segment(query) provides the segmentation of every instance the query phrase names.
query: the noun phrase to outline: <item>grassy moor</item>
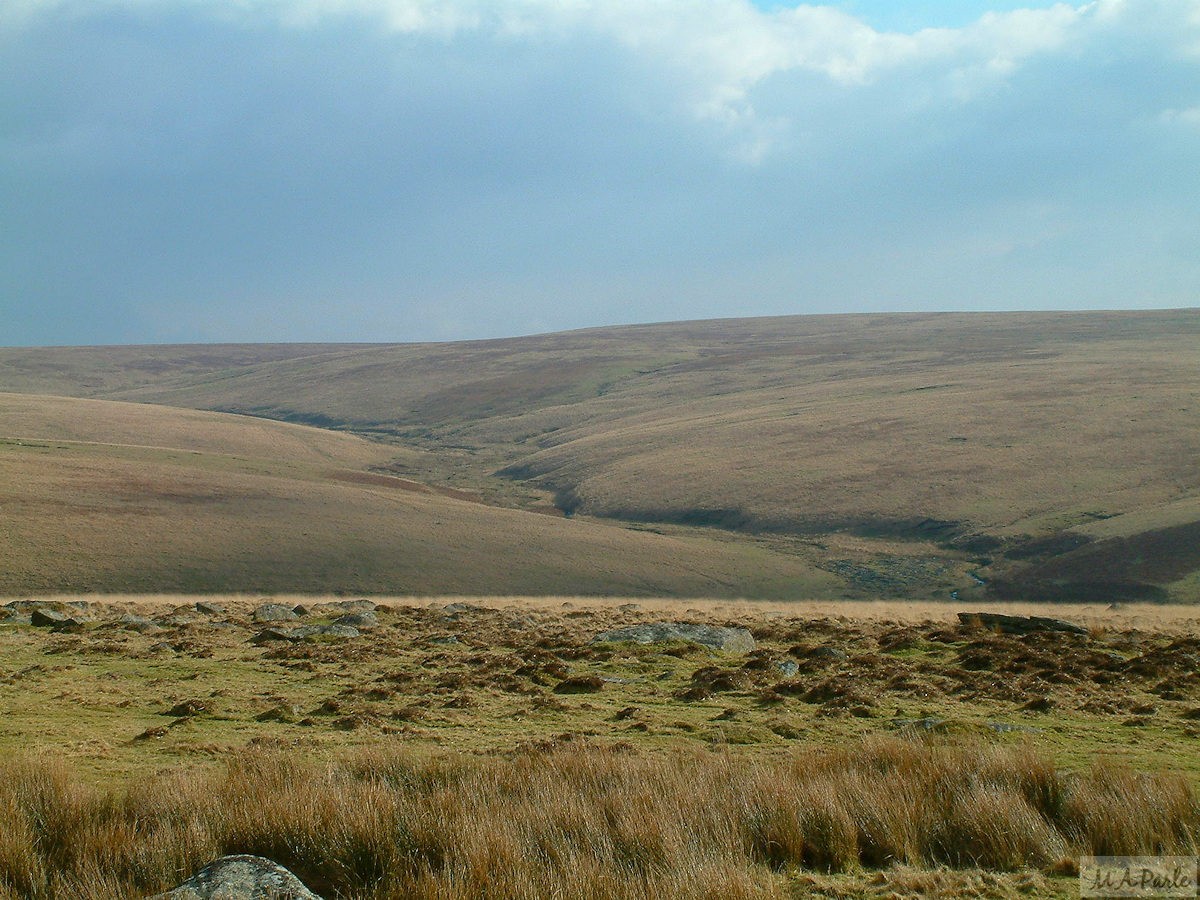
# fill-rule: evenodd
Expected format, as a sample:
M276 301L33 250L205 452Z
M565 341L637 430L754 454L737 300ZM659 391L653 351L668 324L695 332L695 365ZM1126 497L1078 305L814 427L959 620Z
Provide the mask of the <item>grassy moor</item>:
M264 624L299 598L126 598L101 603L51 602L71 620L51 629L22 623L19 603L0 627L0 897L112 900L162 891L221 854L251 853L282 862L328 898L749 898L898 896L1075 897L1077 859L1084 854L1192 854L1197 852L1200 710L1195 609L1160 607L1157 612L1062 610L1091 624L1090 632L1001 633L955 617L951 607L891 605L792 609L785 605L502 599L415 604L308 597L289 623ZM756 649L728 654L685 641L650 644L600 640L612 627L678 618L751 631ZM295 626L314 628L350 618L359 634L298 636Z

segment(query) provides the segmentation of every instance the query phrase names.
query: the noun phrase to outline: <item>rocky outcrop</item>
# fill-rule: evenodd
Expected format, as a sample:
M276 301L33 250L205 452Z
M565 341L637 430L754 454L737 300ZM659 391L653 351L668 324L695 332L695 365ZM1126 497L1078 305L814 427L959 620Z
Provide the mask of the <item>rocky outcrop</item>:
M154 900L322 900L318 896L307 889L299 879L285 868L265 858L247 855L236 855L221 858L207 865L191 878L173 890L149 899Z
M593 643L630 641L640 644L673 641L683 641L695 643L717 650L738 654L750 653L756 649L756 642L748 629L675 622L661 622L630 626L602 633L593 638Z
M1055 631L1085 635L1089 633L1085 627L1054 618L1039 616L1018 616L981 612L958 612L958 619L965 625L989 628L1012 634L1023 634L1035 631Z
M297 621L301 618L290 608L281 604L273 603L265 603L254 609L253 620L257 623L289 621Z
M253 642L257 644L280 640L287 641L299 641L307 639L332 638L348 638L360 636L360 631L352 626L339 624L330 624L326 625L307 625L288 628L279 626L266 628L254 637Z

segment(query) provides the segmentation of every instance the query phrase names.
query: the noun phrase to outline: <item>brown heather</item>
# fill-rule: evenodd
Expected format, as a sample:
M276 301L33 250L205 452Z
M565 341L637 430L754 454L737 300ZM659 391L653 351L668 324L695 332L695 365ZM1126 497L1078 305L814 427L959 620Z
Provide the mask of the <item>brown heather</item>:
M1067 870L1079 854L1191 854L1197 852L1200 800L1185 779L1099 767L1087 773L1062 772L1024 746L941 743L891 738L869 740L840 750L800 753L789 758L754 760L721 752L648 754L572 743L507 757L463 756L421 760L403 751L374 749L324 767L280 750L252 750L231 758L222 774L179 773L140 778L119 790L103 792L78 780L58 762L10 760L0 765L0 899L12 900L128 900L174 886L199 866L223 853L254 853L278 860L326 897L380 900L472 900L688 898L729 900L775 898L841 872L877 871L881 891L913 881L913 872ZM991 875L961 876L969 886ZM920 878L954 883L950 874Z

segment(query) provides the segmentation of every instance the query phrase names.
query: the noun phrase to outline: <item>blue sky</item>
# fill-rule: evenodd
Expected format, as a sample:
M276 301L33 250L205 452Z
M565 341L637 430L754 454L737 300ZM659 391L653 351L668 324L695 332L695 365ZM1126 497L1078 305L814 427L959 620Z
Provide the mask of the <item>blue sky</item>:
M0 7L0 345L199 341L430 340L490 337L608 324L746 315L936 309L1127 308L1196 306L1200 289L1200 0L1107 0L1024 9L1007 4L846 2L820 6L704 0L10 0Z

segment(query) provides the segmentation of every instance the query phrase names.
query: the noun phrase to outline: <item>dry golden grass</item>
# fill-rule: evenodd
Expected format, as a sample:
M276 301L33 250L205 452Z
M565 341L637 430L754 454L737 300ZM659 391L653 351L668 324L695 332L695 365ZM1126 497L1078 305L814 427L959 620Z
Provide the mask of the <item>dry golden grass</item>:
M232 757L224 771L211 775L158 774L104 793L81 784L58 764L5 760L0 781L0 897L25 900L124 900L171 887L204 863L223 853L254 853L284 863L323 896L380 900L527 900L536 896L610 900L695 898L769 900L809 882L802 873L877 870L896 887L955 883L944 875L917 873L935 867L1006 872L1061 867L1063 859L1095 853L1195 854L1200 808L1195 792L1178 777L1140 777L1104 770L1067 774L1025 749L931 743L890 738L766 763L715 753L648 755L614 749L561 749L506 758L460 757L420 760L392 750L375 750L319 767L293 754L258 751ZM1045 884L1025 873L1009 883Z

